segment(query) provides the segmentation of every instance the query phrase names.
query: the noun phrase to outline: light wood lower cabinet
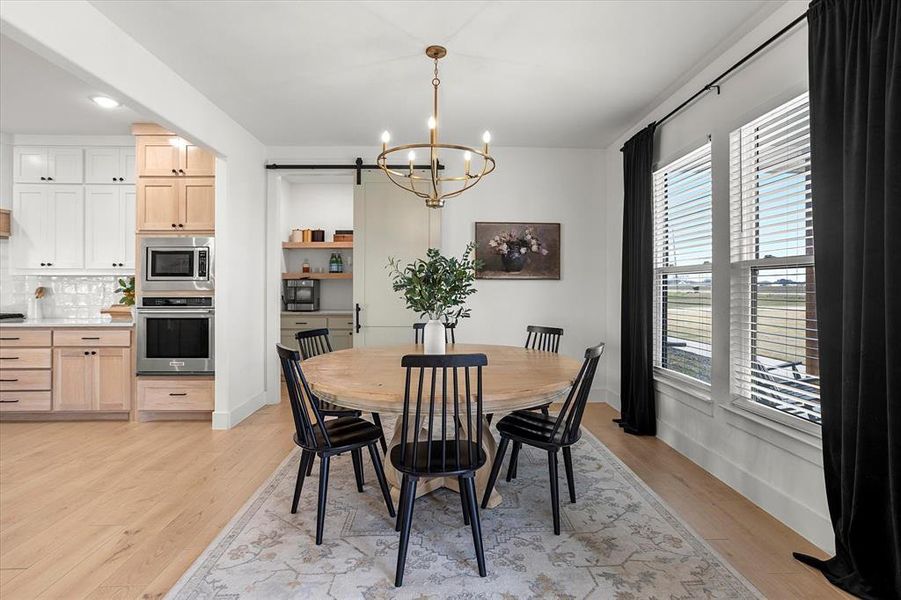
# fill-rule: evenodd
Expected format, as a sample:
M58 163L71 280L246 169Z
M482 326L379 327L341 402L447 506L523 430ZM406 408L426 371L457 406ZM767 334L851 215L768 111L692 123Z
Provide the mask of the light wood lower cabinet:
M281 316L281 344L296 350L298 346L295 336L297 332L302 331L321 328L328 328L330 341L333 351L348 349L353 347L353 319L351 313L325 316L310 316L317 313L283 312Z
M101 347L54 348L54 380L53 385L54 411L119 411L128 410L130 406L131 353L129 348Z
M137 382L138 409L144 411L212 411L214 407L214 378L206 377L176 376L140 376Z

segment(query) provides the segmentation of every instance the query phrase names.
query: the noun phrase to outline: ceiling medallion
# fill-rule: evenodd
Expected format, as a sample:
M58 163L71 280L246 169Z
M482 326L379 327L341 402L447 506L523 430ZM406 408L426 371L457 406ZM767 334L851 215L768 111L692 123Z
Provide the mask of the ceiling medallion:
M391 137L387 130L382 135L382 150L377 159L377 164L393 183L425 200L426 205L431 208L442 208L446 199L458 196L475 185L495 169L495 160L489 153L490 132L486 131L483 135L483 145L481 150L461 145L439 143L438 138L438 90L440 83L438 75L438 61L448 53L443 46L429 46L426 50L426 55L434 61L433 90L433 104L432 115L428 118L429 142L387 147ZM439 150L451 152L462 152L463 164L463 173L459 175L442 175L439 166ZM401 170L388 164L389 155L402 151L409 151L407 155L408 168ZM427 173L415 170L416 149L427 150L429 157L429 167ZM472 166L473 155L480 157L481 169L472 170Z

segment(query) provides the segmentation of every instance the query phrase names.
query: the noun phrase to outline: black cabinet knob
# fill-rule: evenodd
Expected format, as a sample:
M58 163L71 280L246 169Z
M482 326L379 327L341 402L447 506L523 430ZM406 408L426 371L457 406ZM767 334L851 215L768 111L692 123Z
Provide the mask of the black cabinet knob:
M95 351L91 351L91 355L95 355L98 353Z
M48 261L47 266L52 266L53 264L54 263L49 263Z
M115 182L117 179L118 178L114 177L111 179Z
M174 222L171 226L174 228L176 228L176 224Z
M185 171L181 169L178 170L180 174L184 175L185 173Z
M52 181L54 179L51 177L47 177L47 181L48 180Z
M178 227L183 228L184 226L183 224L179 224Z
M43 176L39 178L41 179L40 180L44 181L48 179L47 178Z
M89 355L89 353L90 352L86 351L85 350L84 355L88 356L86 355Z
M115 267L117 266L117 263L112 263L112 266Z
M173 174L177 174L177 170L175 169L173 169L171 170Z
M46 266L46 263L42 262L39 264L42 266Z
M122 177L117 178L120 180L118 181L124 181L124 178Z

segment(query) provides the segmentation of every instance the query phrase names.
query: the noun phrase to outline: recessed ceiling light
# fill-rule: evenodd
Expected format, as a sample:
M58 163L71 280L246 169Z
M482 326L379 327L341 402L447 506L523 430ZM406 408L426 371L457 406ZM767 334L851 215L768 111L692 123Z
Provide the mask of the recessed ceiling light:
M95 96L91 98L98 106L108 109L112 109L119 106L119 102L111 98L104 96Z

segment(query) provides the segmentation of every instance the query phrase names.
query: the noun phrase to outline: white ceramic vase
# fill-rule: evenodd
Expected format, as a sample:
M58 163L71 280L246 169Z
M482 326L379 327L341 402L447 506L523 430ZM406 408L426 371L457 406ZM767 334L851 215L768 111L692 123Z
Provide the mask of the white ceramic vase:
M445 343L445 328L443 323L439 320L429 320L424 327L424 354L446 354Z

